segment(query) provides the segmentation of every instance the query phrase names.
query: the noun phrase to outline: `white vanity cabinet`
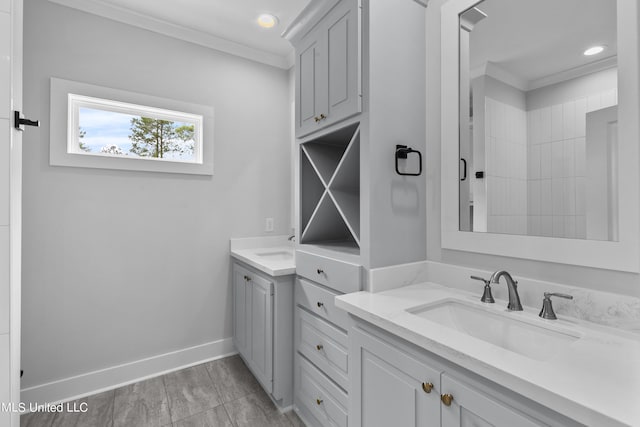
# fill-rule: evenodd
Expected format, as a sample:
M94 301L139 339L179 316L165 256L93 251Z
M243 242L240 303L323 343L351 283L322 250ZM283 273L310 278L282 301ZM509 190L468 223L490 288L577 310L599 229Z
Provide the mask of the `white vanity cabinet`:
M440 377L442 370L437 367L428 366L421 361L414 358L383 340L377 338L358 329L351 329L351 357L354 362L351 371L351 426L381 427L392 426L402 427L435 426L440 424Z
M416 426L467 427L505 427L578 426L581 425L484 379L368 324L357 320L349 330L350 343L349 354L352 362L350 368L350 427L375 427L379 426L410 427ZM451 396L450 402L443 396Z
M261 273L242 263L234 260L233 267L233 319L234 343L241 356L267 393L271 394L275 401L283 408L292 404L293 382L291 369L293 354L293 316L292 312L293 302L293 275L274 277Z
M323 19L299 40L293 42L296 49L296 137L302 137L360 112L361 108L360 45L360 9L359 0L341 0Z

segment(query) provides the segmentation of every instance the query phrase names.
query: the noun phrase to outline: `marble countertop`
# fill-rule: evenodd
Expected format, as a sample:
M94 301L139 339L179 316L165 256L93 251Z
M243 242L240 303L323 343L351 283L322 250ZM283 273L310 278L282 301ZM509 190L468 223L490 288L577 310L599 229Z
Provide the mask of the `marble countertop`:
M278 236L271 238L261 238L231 239L230 246L230 250L231 256L273 277L295 274L295 258L293 245L287 241L286 236Z
M454 299L505 315L506 301L497 299L495 304L488 305L478 302L479 295L430 283L422 283L377 293L359 292L336 297L336 306L362 319L475 373L497 383L572 419L589 426L640 426L640 340L637 335L560 315L556 321L539 319L536 309L525 307L524 312L508 312L507 316L513 316L524 322L574 334L581 338L545 360L538 360L513 352L412 314L408 310L447 299Z

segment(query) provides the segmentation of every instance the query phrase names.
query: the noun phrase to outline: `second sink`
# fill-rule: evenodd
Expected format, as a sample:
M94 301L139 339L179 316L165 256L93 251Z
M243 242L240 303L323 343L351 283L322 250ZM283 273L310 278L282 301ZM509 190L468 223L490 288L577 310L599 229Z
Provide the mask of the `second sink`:
M494 312L462 301L447 299L429 305L406 310L410 313L449 328L453 329L502 348L536 360L546 360L553 357L556 353L579 339L579 335L540 326L514 318L520 314Z

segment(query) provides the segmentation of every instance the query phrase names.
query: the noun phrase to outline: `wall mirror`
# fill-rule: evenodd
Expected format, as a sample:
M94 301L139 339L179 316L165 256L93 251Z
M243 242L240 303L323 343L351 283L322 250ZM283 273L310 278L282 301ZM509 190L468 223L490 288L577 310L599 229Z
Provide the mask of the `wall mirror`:
M451 0L442 6L442 147L443 247L558 262L632 271L638 271L638 142L638 5L633 2L606 0L489 0L479 1Z

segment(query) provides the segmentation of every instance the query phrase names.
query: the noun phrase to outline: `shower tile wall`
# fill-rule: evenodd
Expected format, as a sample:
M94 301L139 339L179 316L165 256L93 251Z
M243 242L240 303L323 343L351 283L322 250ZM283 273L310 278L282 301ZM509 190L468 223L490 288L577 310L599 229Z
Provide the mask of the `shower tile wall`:
M538 108L527 112L528 136L527 168L528 172L527 204L528 208L527 234L534 235L573 238L586 238L585 198L586 188L586 144L585 137L586 129L585 114L589 112L617 104L617 91L612 89L576 99L570 99L561 103Z
M485 101L485 166L487 193L487 231L496 233L517 234L527 234L527 218L527 116L526 111L486 96Z

